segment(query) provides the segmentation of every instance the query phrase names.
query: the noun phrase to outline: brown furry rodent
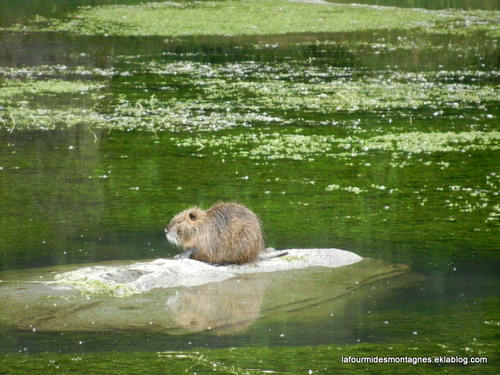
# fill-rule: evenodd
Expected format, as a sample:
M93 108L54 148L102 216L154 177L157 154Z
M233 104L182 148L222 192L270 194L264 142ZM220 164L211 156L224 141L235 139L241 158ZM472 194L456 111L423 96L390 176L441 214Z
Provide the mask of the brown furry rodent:
M176 215L165 229L167 238L171 243L182 246L186 251L175 256L176 259L183 258L189 258L210 263L231 263L242 264L256 261L264 246L263 235L259 219L253 212L246 207L235 203L219 203L205 211L197 207L190 208Z

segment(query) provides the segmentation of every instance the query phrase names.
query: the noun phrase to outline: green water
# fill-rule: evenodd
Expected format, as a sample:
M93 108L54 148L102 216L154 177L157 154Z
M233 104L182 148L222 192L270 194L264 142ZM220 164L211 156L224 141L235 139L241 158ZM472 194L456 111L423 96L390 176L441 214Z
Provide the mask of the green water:
M497 12L470 16L486 20L489 28L447 33L434 29L304 33L252 36L150 36L88 35L32 29L34 17L57 18L66 22L79 5L136 4L140 2L55 2L50 9L35 1L31 7L15 7L3 0L0 63L0 271L114 260L137 260L170 257L179 251L166 243L162 227L174 215L192 204L207 207L218 201L237 200L260 215L265 227L267 245L280 249L296 247L334 247L390 262L404 263L423 276L421 283L392 291L387 299L358 299L339 321L326 318L314 322L254 324L241 334L220 337L209 332L174 338L139 332L107 332L100 334L46 334L3 329L0 349L2 365L11 371L77 371L81 362L91 371L112 373L111 359L125 368L130 358L155 372L167 368L174 373L195 365L190 371L202 373L217 361L221 373L238 373L229 366L296 373L318 373L370 371L489 373L498 369L498 322L500 202L500 123L499 53L494 20L500 19L498 6L486 1L481 8ZM488 356L489 366L454 366L368 367L340 364L341 355L409 355ZM184 361L158 356L155 352L204 348L208 361L194 361L192 351ZM468 2L448 2L439 8L471 6ZM236 356L229 347L251 348ZM14 22L27 28L20 31L11 27ZM424 1L410 6L426 7Z

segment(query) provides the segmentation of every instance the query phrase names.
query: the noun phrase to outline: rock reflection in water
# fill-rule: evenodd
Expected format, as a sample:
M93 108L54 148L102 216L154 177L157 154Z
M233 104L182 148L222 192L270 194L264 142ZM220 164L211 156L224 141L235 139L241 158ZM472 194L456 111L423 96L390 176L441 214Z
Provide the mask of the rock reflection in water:
M258 275L244 275L230 280L202 285L184 289L168 299L166 305L167 311L178 325L190 331L197 332L209 329L214 333L223 334L232 334L240 332L256 321L259 316L263 295L262 287Z

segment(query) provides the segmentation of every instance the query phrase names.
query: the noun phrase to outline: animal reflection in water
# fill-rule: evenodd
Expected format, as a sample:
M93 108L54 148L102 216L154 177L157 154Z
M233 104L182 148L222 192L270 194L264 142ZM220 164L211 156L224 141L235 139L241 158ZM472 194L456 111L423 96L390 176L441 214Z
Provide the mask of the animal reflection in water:
M208 330L217 334L232 334L240 332L256 321L259 316L263 296L262 287L259 279L254 275L246 275L232 279L184 289L167 300L166 307L173 320L181 327L192 332L198 332Z

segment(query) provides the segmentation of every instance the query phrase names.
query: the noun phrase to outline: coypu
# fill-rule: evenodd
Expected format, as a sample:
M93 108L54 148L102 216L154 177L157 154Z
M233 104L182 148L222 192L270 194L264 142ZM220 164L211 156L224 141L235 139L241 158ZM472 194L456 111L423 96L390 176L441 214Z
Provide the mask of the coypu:
M179 245L185 249L183 253L176 255L174 259L189 258L209 263L222 264L234 263L242 264L256 261L264 247L263 234L258 216L246 207L235 203L219 203L205 211L197 207L192 207L176 215L165 229L167 238L171 243Z

